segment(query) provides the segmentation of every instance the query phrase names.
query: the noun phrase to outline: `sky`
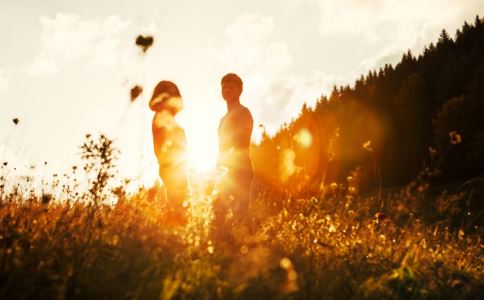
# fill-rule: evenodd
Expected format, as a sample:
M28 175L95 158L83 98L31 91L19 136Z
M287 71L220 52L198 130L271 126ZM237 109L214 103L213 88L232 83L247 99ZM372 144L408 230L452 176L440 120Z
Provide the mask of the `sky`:
M313 105L320 96L329 94L334 85L351 84L361 75L390 63L395 65L407 49L418 55L429 42L435 42L444 27L452 36L465 20L471 24L477 14L484 16L484 0L299 0L193 1L183 0L139 1L117 0L95 1L46 0L42 1L0 0L0 159L21 170L45 164L42 173L63 172L80 163L79 148L86 134L106 134L121 152L117 166L121 176L140 180L147 185L156 180L157 166L152 147L151 124L153 114L147 106L154 87L161 80L170 80L178 84L186 107L177 120L186 130L189 148L188 159L195 168L206 170L213 166L217 153L217 126L226 109L220 93L220 79L226 73L235 72L243 79L245 88L240 101L251 110L254 120L253 142L259 141L262 125L272 134L284 123L296 117L303 103ZM138 34L154 36L154 45L145 52L134 44ZM143 86L143 92L135 101L131 101L129 91L135 85Z

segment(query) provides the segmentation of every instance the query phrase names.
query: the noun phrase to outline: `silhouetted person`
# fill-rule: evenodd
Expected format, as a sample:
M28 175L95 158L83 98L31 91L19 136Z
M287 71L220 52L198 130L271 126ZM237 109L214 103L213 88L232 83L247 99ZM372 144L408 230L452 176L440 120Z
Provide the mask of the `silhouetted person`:
M251 186L254 174L249 152L250 148L250 143L253 126L253 121L251 113L246 107L241 104L239 99L243 89L243 83L239 76L230 72L221 79L221 91L227 105L227 112L224 117L220 120L218 131L219 139L219 154L217 163L217 167L225 169L227 173L222 179L219 185L219 194L218 198L214 200L213 208L214 210L215 226L219 226L226 227L229 211L231 210L236 224L249 226L249 213Z
M187 169L185 157L186 149L186 138L184 130L177 124L174 117L183 108L181 95L176 85L169 81L160 81L154 89L149 105L151 110L155 111L152 124L154 150L159 166L159 175L166 187L167 211L167 223L174 225L184 225L186 222L186 212L183 203L188 198L188 188Z

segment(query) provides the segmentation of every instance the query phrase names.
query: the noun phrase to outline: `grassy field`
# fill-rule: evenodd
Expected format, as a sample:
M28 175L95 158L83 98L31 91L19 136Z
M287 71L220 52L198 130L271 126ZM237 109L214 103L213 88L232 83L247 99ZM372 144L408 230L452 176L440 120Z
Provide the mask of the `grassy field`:
M253 233L235 225L231 230L235 242L229 244L210 237L211 195L195 189L191 203L189 224L181 229L164 226L164 217L159 189L141 190L128 196L121 187L114 191L115 206L92 202L93 193L77 194L70 190L68 200L57 200L49 194L34 196L16 189L7 193L2 187L0 212L0 299L262 299L482 299L484 294L482 229L478 225L479 218L465 209L468 193L442 193L428 204L426 193L428 186L417 182L379 201L376 197L360 197L350 184L332 185L319 194L307 199L271 196L267 193L259 193L251 206L256 220Z

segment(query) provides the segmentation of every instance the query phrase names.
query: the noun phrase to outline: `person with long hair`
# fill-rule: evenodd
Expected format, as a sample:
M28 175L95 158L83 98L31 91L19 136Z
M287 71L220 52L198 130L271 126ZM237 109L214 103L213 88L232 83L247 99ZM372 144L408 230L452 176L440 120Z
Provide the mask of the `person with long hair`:
M149 105L150 109L155 111L152 123L152 127L154 151L159 165L159 175L163 182L166 188L166 217L167 224L174 225L185 225L187 220L186 209L186 205L189 194L188 180L187 175L186 153L187 147L185 132L181 126L176 122L175 117L183 108L182 98L178 88L172 81L161 81L155 86Z

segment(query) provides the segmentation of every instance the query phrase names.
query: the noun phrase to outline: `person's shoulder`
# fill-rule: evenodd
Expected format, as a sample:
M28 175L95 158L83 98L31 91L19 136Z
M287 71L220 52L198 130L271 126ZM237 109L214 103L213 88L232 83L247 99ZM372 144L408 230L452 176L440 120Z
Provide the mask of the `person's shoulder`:
M173 132L177 134L181 134L185 135L185 131L178 123L174 123L172 129Z
M251 116L251 112L250 111L247 107L241 104L236 110L236 114L240 116Z
M250 114L250 110L245 106L241 104L240 106L240 110Z
M238 112L238 116L244 119L248 119L252 120L252 115L250 111L246 106L242 105L240 105Z
M229 114L228 112L220 118L219 122L219 126L220 126L224 123L227 118L229 118Z

